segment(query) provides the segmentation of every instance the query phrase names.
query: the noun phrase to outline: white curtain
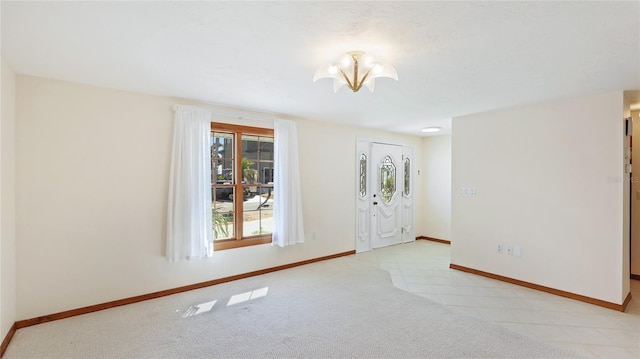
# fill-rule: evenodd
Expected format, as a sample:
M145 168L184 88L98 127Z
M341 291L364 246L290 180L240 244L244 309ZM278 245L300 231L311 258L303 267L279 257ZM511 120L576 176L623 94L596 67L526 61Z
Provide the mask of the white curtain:
M167 221L166 257L171 261L196 259L211 256L213 252L213 238L212 221L210 132L211 112L207 110L189 106L175 105L173 145L169 186L169 191Z
M274 125L274 157L275 161L274 186L274 215L275 219L273 235L273 244L282 247L304 242L304 235L299 166L297 131L296 122L276 119Z

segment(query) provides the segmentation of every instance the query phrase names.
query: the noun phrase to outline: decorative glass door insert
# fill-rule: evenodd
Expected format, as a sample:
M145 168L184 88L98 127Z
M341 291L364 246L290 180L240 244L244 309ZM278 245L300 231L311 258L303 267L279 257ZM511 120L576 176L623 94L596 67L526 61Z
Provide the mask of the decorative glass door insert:
M405 157L404 162L404 196L407 197L410 195L410 172L411 174L410 165L410 161L409 157Z
M359 166L360 170L359 175L359 193L361 198L362 198L366 197L367 191L366 185L367 167L367 157L364 153L360 155Z
M390 156L386 156L383 161L380 167L380 193L384 202L386 203L390 203L392 198L396 191L396 167L393 160Z

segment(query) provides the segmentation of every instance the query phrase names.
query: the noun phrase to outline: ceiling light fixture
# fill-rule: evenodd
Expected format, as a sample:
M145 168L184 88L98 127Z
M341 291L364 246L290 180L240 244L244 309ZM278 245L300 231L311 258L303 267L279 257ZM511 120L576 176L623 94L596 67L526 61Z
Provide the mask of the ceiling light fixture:
M364 84L372 93L374 90L375 78L382 77L392 78L398 81L398 76L394 67L388 64L383 64L376 62L372 56L362 51L350 51L345 54L335 63L328 66L321 67L315 72L313 80L315 82L320 79L326 78L330 78L334 79L334 93L338 91L342 86L346 85L354 92L359 91Z
M441 127L427 127L425 128L424 128L420 131L427 133L439 132L441 129Z

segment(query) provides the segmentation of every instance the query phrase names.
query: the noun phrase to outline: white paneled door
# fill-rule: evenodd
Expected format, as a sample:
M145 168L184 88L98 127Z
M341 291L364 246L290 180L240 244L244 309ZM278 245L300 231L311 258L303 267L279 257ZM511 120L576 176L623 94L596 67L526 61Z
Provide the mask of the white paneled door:
M402 173L403 169L402 164L402 146L374 143L372 146L371 156L372 164L371 172L372 188L373 192L371 201L372 209L372 232L371 244L372 248L376 248L401 243L402 237Z
M414 227L413 148L399 145L364 141L358 141L356 165L357 176L356 191L356 215L357 219L356 240L356 252L362 252L377 248L415 240Z

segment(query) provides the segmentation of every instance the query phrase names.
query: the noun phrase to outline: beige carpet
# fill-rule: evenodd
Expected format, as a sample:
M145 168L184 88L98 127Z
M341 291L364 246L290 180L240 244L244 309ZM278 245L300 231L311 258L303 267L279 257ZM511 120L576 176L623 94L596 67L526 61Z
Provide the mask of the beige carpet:
M565 358L577 355L446 308L421 297L394 288L387 272L357 260L350 256L259 276L189 292L30 327L18 330L3 358L13 358Z

